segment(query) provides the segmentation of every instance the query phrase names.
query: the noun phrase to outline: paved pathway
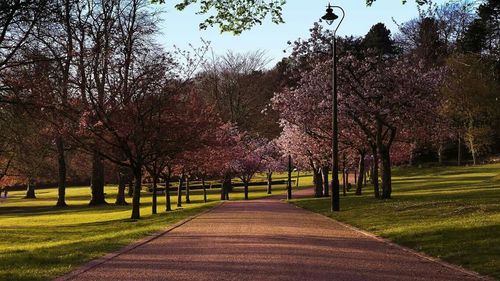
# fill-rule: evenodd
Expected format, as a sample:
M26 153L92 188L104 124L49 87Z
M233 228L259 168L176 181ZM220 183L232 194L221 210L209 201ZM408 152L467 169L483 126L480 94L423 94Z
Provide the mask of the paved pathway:
M328 218L317 215L272 198L245 202L227 202L209 212L195 218L156 239L115 257L76 276L73 280L215 280L233 280L237 281L254 280L315 280L357 280L361 281L376 280L454 280L479 280L479 277L437 263L344 226Z

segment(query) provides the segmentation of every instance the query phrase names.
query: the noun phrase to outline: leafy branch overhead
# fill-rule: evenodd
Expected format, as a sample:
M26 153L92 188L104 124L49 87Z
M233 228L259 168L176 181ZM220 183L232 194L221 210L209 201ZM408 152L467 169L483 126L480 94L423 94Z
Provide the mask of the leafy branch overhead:
M198 3L199 7L196 14L203 15L210 14L204 21L199 24L200 29L206 29L209 27L218 26L221 32L231 32L236 35L240 34L244 31L248 30L257 25L261 25L268 15L272 22L278 24L284 23L283 14L282 12L287 0L196 0L181 0L183 1L175 5L175 8L181 11L191 5ZM417 4L422 5L428 3L428 0L415 0ZM165 0L150 0L154 3L158 3L162 4L166 2ZM371 6L376 0L366 0L367 6ZM404 5L408 0L402 0Z
M203 15L210 14L203 22L199 24L200 29L207 29L208 27L219 26L221 32L231 32L236 35L257 25L262 24L266 17L270 16L272 22L277 24L284 23L282 15L282 7L286 4L286 0L237 0L233 1L229 0L185 0L175 5L175 8L182 11L187 7L193 4L199 3L199 7L197 14ZM164 3L166 0L152 0L153 3Z

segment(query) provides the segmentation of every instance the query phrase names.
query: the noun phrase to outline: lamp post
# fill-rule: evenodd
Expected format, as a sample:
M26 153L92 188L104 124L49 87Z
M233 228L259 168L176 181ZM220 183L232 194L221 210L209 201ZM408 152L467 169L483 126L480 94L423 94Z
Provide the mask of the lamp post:
M326 14L321 18L327 22L327 24L332 25L335 20L339 17L333 13L333 8L340 9L342 12L342 17L333 31L333 63L332 86L332 135L333 133L332 142L332 177L331 208L332 212L340 210L340 201L339 203L340 193L338 173L339 168L338 153L338 106L337 102L338 98L337 91L337 68L336 45L336 33L345 16L344 10L339 6L332 6L329 4L326 10Z
M288 156L288 171L287 188L287 200L291 200L292 198L292 184L291 180L292 174L292 161L290 153Z

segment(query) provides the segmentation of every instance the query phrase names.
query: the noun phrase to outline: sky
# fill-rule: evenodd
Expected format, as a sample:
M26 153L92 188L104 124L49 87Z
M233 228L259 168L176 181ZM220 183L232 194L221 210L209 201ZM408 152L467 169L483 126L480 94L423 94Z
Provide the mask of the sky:
M269 61L268 68L272 66L287 54L282 51L288 47L287 42L302 38L308 38L309 30L318 19L325 14L327 0L288 0L283 10L284 24L277 25L268 21L247 31L240 35L234 35L230 33L220 33L218 27L213 27L206 30L199 30L198 25L206 16L196 14L197 6L190 7L183 11L177 11L173 6L181 0L169 0L162 8L165 12L162 16L163 21L160 26L161 35L157 39L168 51L172 49L174 45L182 49L189 49L189 43L196 47L202 45L201 38L210 41L210 45L216 55L222 55L230 50L243 53L259 50L264 50ZM404 5L398 0L378 0L370 7L366 7L365 0L334 0L331 5L338 5L344 8L346 16L338 31L337 35L357 35L361 36L367 33L372 25L382 21L393 33L397 33L397 26L392 20L402 23L418 16L417 4L411 0ZM435 0L434 3L441 4L445 0ZM328 28L327 23L322 23Z

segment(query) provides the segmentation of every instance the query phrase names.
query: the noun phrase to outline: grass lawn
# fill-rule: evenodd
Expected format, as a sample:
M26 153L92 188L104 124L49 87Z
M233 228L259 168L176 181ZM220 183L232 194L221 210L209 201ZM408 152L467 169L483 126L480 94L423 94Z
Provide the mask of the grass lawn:
M142 219L136 222L130 221L131 207L110 205L99 207L87 207L90 197L90 189L86 187L67 188L67 202L70 207L63 209L53 209L57 196L57 189L45 189L37 191L37 199L32 200L22 199L24 192L9 192L9 199L0 199L0 280L49 280L73 269L80 264L118 249L149 234L160 230L178 221L217 205L220 196L219 189L209 190L208 203L202 203L201 190L191 190L191 204L183 204L184 209L176 209L176 195L173 191L171 195L173 211L169 213L164 212L165 197L158 195L159 215L151 215L151 193L143 192L141 200L142 205L141 212ZM267 196L265 186L250 187L250 200ZM106 186L107 202L113 204L116 194L117 186ZM230 195L230 200L244 199L243 188L236 187ZM272 194L283 194L285 190L284 185L274 185ZM310 186L310 177L300 181L300 186ZM277 175L276 179L283 179L284 175Z
M294 200L293 203L306 209L326 215L389 239L397 243L492 277L500 280L500 163L470 167L394 168L393 189L393 199L382 201L374 199L371 187L366 188L363 196L355 196L352 192L346 197L341 197L341 212L331 215L329 202L328 198Z

